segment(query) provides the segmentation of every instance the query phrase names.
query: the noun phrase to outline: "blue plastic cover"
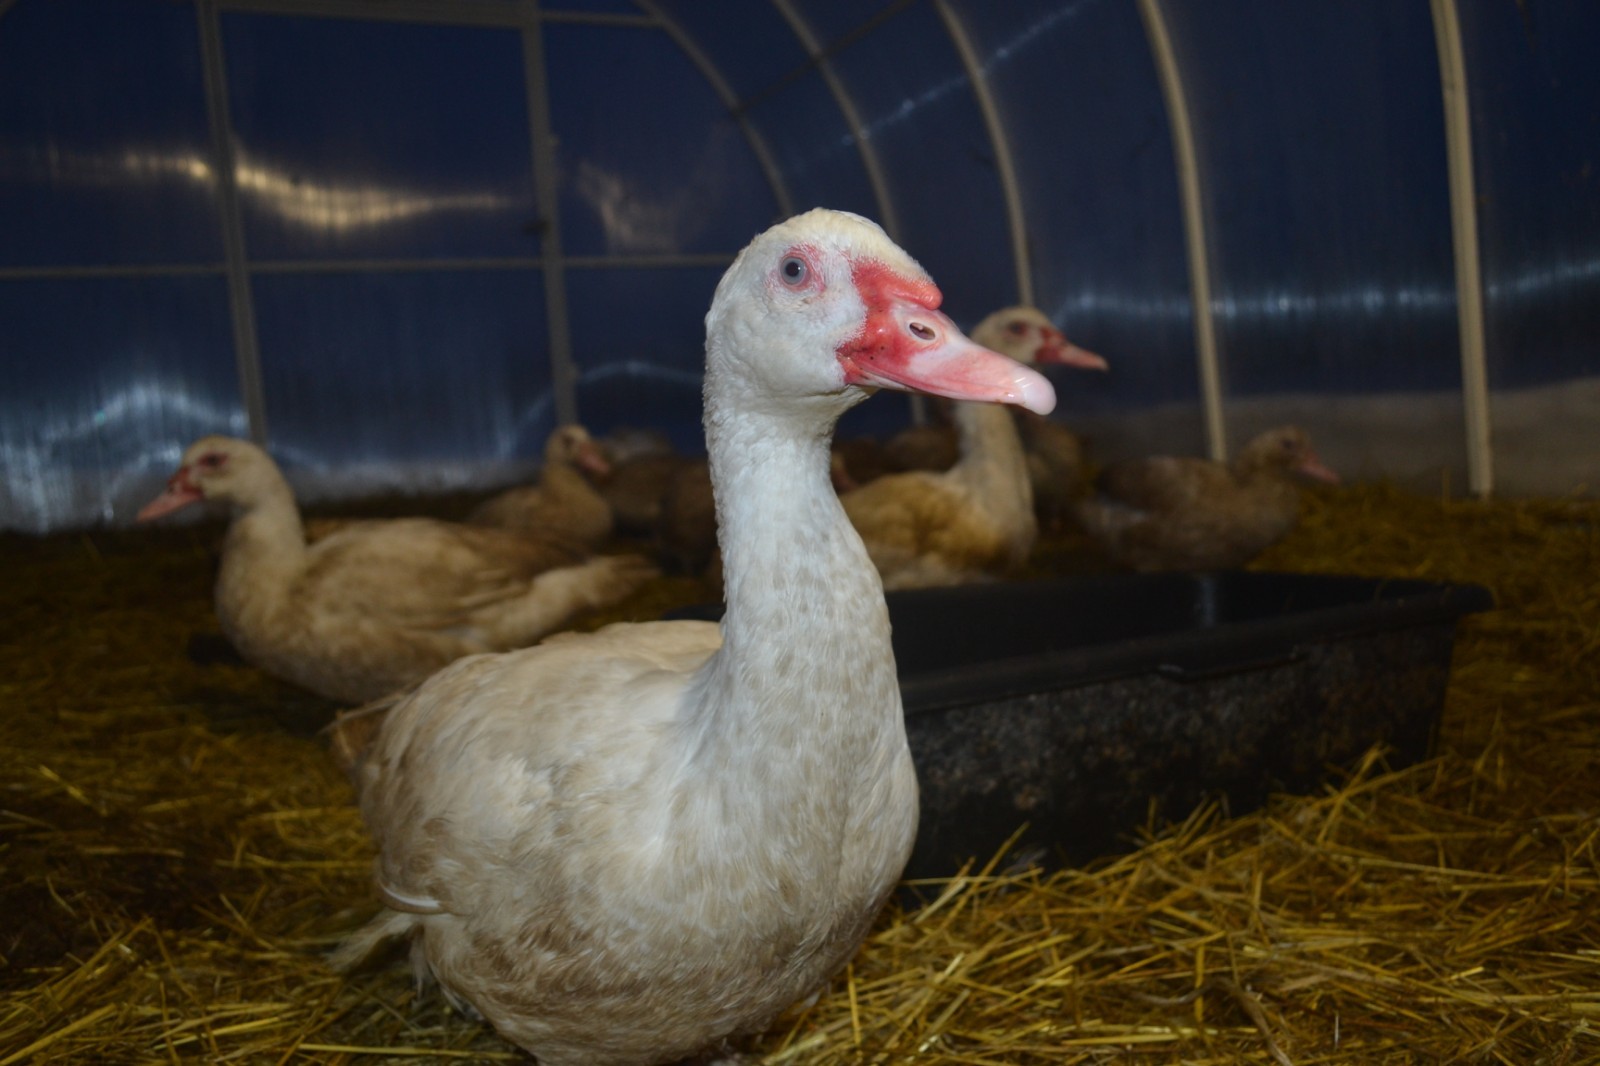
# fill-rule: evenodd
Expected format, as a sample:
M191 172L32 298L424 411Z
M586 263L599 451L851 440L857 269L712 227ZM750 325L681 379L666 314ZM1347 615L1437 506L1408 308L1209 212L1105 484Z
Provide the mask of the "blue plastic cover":
M210 144L193 5L151 4L142 0L22 0L0 19L0 234L0 266L21 267L220 261L221 245L211 173Z
M1198 452L1202 436L1188 271L1167 107L1139 8L1126 0L788 0L822 50L812 58L777 4L545 0L544 39L563 245L567 302L580 413L597 431L648 423L697 449L702 318L721 265L778 213L780 200L740 120L766 143L796 210L823 205L885 217L845 104L857 110L906 248L930 268L957 320L968 326L1019 291L999 155L954 35L964 33L989 88L1012 162L1035 299L1073 338L1112 361L1109 375L1057 372L1062 420L1091 432L1100 459L1135 451ZM270 441L300 488L327 492L478 484L534 462L556 414L542 255L523 30L413 22L282 16L230 7L220 15L229 118L238 151L243 240ZM1460 488L1464 437L1443 112L1432 21L1423 3L1162 2L1198 142L1230 444L1275 421L1304 421L1330 462L1351 477L1381 474ZM245 431L196 13L207 6L134 0L20 0L0 9L0 328L5 370L1 526L42 530L124 518L192 435ZM1600 401L1600 183L1594 158L1600 121L1599 9L1584 0L1460 0L1472 102L1498 484L1511 490L1600 484L1592 427ZM890 431L908 418L904 397L881 397L849 416L841 432ZM738 98L730 110L679 41L698 49Z
M1190 454L1202 451L1197 374L1186 255L1173 156L1162 94L1135 5L1116 0L1021 0L1003 5L961 4L961 17L981 57L1018 170L1036 302L1076 342L1106 357L1111 367L1105 375L1063 370L1049 372L1058 389L1057 420L1091 431L1096 454L1102 459L1149 449ZM1130 420L1123 412L1155 409L1160 420ZM1009 255L993 265L1009 277Z
M229 13L222 22L246 246L253 259L270 260L538 256L540 249L538 215L535 202L521 36L513 30Z
M1600 39L1600 5L1581 0L1512 5L1478 2L1462 5L1463 43L1469 68L1490 376L1492 437L1498 479L1526 491L1565 493L1580 485L1600 489L1600 255L1600 69L1595 49Z
M1442 109L1433 28L1426 5L1354 0L1339 4L1283 4L1265 0L1221 0L1208 5L1164 4L1195 123L1210 246L1219 345L1224 367L1230 443L1235 447L1275 422L1305 423L1325 458L1347 475L1431 475L1464 469L1453 265Z
M158 491L188 441L213 431L243 435L247 426L238 393L225 286L220 276L14 280L0 281L0 337L4 337L5 388L0 389L0 524L34 533L99 523L125 523Z
M723 269L719 268L639 269L601 268L571 271L566 279L573 313L571 328L579 379L578 404L581 419L597 436L623 427L652 427L665 432L678 448L692 454L705 451L700 421L704 350L704 317Z
M661 31L553 23L544 30L553 129L557 132L562 195L561 214L563 248L569 255L733 253L775 219L776 203L741 131L681 50ZM685 311L703 317L705 307Z
M435 490L480 480L473 467L501 476L517 467L518 456L540 456L548 429L548 368L542 280L537 270L275 275L257 278L254 286L270 442L281 462L315 475L321 492L387 489ZM359 468L363 475L355 485L338 479L344 468Z
M0 281L0 470L0 527L36 532L127 519L170 471L180 441L203 432L243 429L210 171L209 142L193 7L123 0L19 2L0 21L0 264L16 273ZM117 272L178 261L186 266L166 276L120 277ZM102 276L62 277L59 269L89 267Z

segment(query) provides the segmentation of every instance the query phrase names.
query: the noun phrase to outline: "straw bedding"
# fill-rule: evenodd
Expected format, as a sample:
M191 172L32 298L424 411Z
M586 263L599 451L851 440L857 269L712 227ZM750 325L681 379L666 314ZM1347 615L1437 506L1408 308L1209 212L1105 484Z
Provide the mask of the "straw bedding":
M1476 502L1437 500L1371 485L1312 496L1302 527L1258 567L1479 582L1494 590L1502 609L1466 621L1459 635L1438 757L1393 771L1378 750L1314 797L1278 797L1256 814L1203 810L1122 856L1058 874L997 874L1004 861L928 889L935 902L886 914L852 965L814 1006L795 1012L749 1052L768 1063L1448 1063L1600 1063L1600 506L1588 501ZM523 1055L430 997L417 998L398 963L343 979L325 968L323 955L369 911L368 848L349 791L315 733L334 709L231 660L216 644L208 597L217 527L5 540L0 628L0 1066L16 1063L526 1061ZM627 607L638 615L703 594L692 582L671 582ZM1061 541L1041 555L1046 570L1078 565L1078 545Z

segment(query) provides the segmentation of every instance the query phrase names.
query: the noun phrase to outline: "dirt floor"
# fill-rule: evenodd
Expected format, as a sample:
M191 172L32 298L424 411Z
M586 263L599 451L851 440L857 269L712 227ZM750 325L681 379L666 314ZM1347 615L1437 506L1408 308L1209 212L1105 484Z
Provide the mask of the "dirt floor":
M1274 798L1263 811L1232 817L1206 809L1116 858L1057 873L977 873L927 888L936 901L915 910L890 909L847 972L811 1008L799 1009L749 1050L760 1062L1095 1063L1503 1063L1527 1066L1600 1062L1600 511L1593 500L1470 503L1371 485L1317 492L1298 531L1256 567L1484 583L1501 606L1462 625L1437 756L1415 767L1388 768L1380 750L1312 796ZM0 1063L347 1063L527 1060L491 1032L415 991L399 959L346 978L327 969L323 956L372 911L367 838L319 732L336 708L240 664L217 632L209 601L219 526L0 540ZM707 594L699 582L669 580L617 613L642 617ZM1038 555L1041 574L1098 566L1073 538L1052 538Z

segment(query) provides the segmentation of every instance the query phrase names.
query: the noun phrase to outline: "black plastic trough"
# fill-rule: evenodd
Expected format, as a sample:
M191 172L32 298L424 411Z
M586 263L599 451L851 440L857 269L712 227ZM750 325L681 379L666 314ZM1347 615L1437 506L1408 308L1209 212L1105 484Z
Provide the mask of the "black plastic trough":
M1488 591L1476 586L1251 572L1194 575L1109 575L890 593L888 597L909 736L922 790L922 825L907 877L945 876L970 859L987 860L1023 823L1028 826L1013 855L1049 865L1080 861L1124 847L1150 818L1179 820L1208 798L1221 799L1234 814L1259 806L1269 793L1315 791L1333 766L1350 765L1375 743L1385 743L1394 767L1417 761L1431 752L1459 618L1494 606Z

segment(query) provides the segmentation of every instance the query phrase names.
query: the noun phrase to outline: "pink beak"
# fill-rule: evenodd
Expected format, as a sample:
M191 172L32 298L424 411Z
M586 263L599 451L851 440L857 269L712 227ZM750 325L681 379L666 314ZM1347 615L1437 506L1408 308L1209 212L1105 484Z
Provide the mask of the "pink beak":
M203 499L202 491L189 479L187 467L181 467L169 478L166 490L146 504L136 515L136 522L145 522L180 509Z
M1015 404L1044 415L1055 408L1055 389L1042 375L1014 360L971 342L937 306L942 297L930 282L909 280L876 261L859 261L853 266L852 276L868 309L863 330L836 350L848 384L927 393L954 399Z
M1316 480L1332 484L1338 484L1342 481L1337 473L1322 463L1316 455L1312 454L1307 456L1300 464L1295 467L1295 471L1300 474Z
M1036 365L1060 365L1104 371L1108 370L1108 364L1104 357L1073 344L1059 331L1049 330L1045 333L1044 341L1036 351L1035 360Z
M575 455L574 460L577 466L601 478L607 477L611 472L611 466L598 446L593 441L586 441L579 446Z

